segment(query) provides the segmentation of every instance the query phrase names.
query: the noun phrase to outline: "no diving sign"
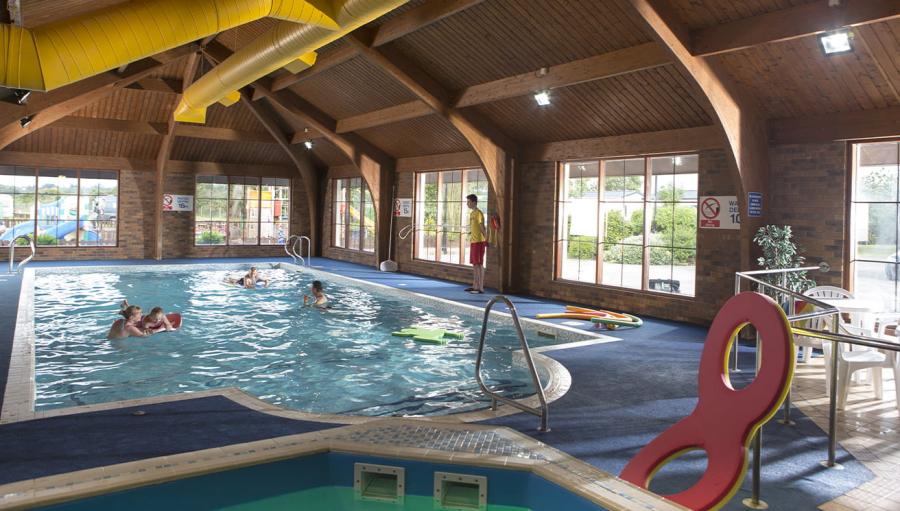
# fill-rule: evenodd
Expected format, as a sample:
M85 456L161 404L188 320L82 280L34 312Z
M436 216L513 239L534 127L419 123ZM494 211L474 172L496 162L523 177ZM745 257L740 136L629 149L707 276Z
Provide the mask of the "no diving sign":
M703 196L699 198L698 206L699 212L699 227L713 229L740 229L740 217L737 198L736 196Z

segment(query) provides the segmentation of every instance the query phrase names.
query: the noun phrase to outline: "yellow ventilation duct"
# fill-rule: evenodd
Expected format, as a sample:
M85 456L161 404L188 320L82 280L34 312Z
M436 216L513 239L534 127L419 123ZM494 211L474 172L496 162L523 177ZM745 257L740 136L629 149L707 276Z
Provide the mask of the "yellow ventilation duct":
M100 73L264 17L271 17L318 28L329 33L340 28L332 4L341 0L136 0L113 6L31 29L0 23L0 86L27 90L51 90Z
M282 22L247 45L241 48L211 71L192 84L185 92L175 111L175 121L204 123L206 108L215 103L231 91L237 90L262 77L331 42L394 9L404 4L408 0L335 0L336 21L341 28L333 30L319 26Z

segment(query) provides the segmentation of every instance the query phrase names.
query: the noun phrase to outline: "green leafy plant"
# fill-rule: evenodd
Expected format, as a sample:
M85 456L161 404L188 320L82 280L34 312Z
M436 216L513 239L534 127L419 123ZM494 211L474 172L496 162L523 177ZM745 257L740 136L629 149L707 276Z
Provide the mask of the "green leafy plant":
M211 231L205 231L200 234L197 243L200 244L204 244L215 245L224 243L225 236L217 232Z
M58 241L56 237L52 235L48 234L38 234L36 241L36 245L40 246L57 245Z
M753 240L761 248L763 255L756 260L763 269L780 269L801 267L805 261L804 257L799 254L799 249L792 239L792 232L790 226L767 225L759 229ZM808 278L806 272L788 272L786 279L786 287L793 291L801 293L816 285L814 281ZM774 284L782 284L782 276L768 276L767 280Z

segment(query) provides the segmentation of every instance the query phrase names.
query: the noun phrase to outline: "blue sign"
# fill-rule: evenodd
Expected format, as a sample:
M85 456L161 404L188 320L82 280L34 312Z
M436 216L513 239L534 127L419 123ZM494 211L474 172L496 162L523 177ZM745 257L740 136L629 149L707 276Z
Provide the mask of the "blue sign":
M761 192L748 192L748 217L762 217L763 197Z

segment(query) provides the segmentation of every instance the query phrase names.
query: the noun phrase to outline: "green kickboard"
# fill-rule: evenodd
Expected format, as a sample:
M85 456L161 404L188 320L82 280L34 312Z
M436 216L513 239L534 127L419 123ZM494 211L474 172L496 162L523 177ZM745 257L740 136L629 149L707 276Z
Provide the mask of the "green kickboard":
M449 339L459 339L463 338L463 334L456 332L448 331L441 329L433 329L418 327L408 327L398 331L392 332L392 336L403 337L412 337L415 341L439 344L443 344L447 343Z

